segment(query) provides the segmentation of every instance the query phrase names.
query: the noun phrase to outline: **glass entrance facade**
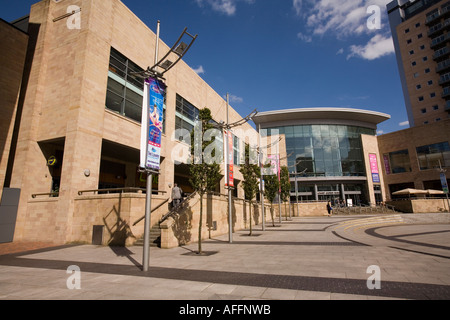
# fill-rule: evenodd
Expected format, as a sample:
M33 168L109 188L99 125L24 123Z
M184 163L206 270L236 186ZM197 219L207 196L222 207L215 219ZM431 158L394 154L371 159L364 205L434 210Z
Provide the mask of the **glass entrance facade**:
M278 134L285 135L286 141L286 152L288 156L288 165L292 173L302 173L301 177L332 177L365 176L364 156L362 151L361 134L376 135L375 129L361 127L341 125L299 125L295 126L274 127L276 128L267 129L267 135Z
M287 160L293 186L291 194L291 198L294 202L298 196L299 201L321 200L345 203L350 198L354 204L367 202L366 195L366 170L361 138L362 134L375 136L377 130L363 127L344 125L294 125L269 128L261 131L262 135L285 135Z

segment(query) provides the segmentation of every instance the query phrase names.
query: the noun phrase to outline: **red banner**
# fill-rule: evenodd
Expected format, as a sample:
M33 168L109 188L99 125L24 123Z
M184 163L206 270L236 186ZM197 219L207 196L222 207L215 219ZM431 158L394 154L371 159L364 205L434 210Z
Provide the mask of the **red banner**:
M234 187L234 163L233 158L234 160L233 154L234 156L233 143L233 136L230 130L229 132L225 132L225 135L228 136L228 146L227 163L226 163L228 171L228 175L226 183L226 186L230 187Z

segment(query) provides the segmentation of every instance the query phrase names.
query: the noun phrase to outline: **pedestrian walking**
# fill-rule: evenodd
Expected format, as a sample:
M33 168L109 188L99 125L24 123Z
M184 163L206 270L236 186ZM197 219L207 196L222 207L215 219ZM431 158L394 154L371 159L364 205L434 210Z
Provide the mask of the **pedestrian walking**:
M329 201L327 204L327 208L328 216L331 216L332 214L333 209Z
M180 204L182 200L182 196L183 192L181 188L175 183L173 188L172 193L173 206L176 207Z

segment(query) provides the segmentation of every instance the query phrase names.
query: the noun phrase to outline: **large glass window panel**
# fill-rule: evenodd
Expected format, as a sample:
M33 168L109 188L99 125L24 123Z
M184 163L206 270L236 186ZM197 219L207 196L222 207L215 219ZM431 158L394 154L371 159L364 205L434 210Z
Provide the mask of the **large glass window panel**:
M285 134L286 138L293 138L294 136L294 127L290 126L286 126L288 127L285 127Z
M347 135L347 127L343 126L338 126L338 136L341 137L346 137Z
M312 136L315 137L320 138L321 136L320 126L318 125L313 125L311 128L312 132Z
M108 78L107 90L119 95L123 95L125 87L124 86L124 85L110 78Z
M423 146L416 148L418 158L421 171L422 170L443 167L450 167L450 146L448 142L439 143Z
M321 136L324 137L328 137L330 134L329 130L329 126L327 125L321 125L320 128L321 132Z
M351 149L357 149L361 148L361 144L360 139L359 137L355 138L350 138L348 139L349 143Z
M126 99L137 105L142 105L143 97L143 96L139 94L134 91L127 88L126 91Z
M303 134L303 130L302 126L295 126L294 129L294 137L299 138L304 136Z
M105 104L107 109L109 109L138 122L141 122L143 93L143 80L132 75L133 72L140 72L144 70L113 48L111 48L110 56L108 81L107 88L107 95Z
M121 95L118 95L113 92L108 90L107 92L106 103L106 107L109 109L118 113L121 113L122 111L123 99Z
M315 148L314 151L314 160L318 160L320 161L324 159L324 150L320 148Z
M124 113L123 115L134 120L138 122L141 122L142 114L142 106L136 104L126 99L125 102L125 106Z
M325 165L324 161L317 161L317 160L313 163L315 163L315 172L317 176L324 176L325 174Z
M396 173L411 172L411 168L409 154L408 150L402 150L398 151L389 153L389 157L391 166L392 173Z
M194 123L197 119L198 121L199 112L198 108L197 108L182 97L181 96L177 94L176 97L176 112L181 115L185 117Z

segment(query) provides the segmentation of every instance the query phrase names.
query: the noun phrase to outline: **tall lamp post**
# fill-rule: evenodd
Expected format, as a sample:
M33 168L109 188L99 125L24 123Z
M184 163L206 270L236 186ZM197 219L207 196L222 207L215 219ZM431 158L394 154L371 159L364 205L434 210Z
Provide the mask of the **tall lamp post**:
M234 170L232 165L233 161L233 146L234 142L232 132L231 134L231 129L242 125L250 121L257 113L256 109L250 114L246 117L239 120L233 123L229 123L229 93L227 93L226 98L226 124L222 120L218 126L225 132L224 136L225 148L225 155L224 155L226 171L226 186L228 189L228 212L229 234L229 243L231 244L233 241L233 233L232 200L232 191L234 187L234 183L233 179L234 173L231 171Z
M146 198L144 232L144 240L142 269L145 273L149 270L150 246L150 241L149 237L151 224L151 207L152 185L153 175L158 175L160 168L160 153L157 151L161 149L160 139L162 132L156 123L150 123L150 104L156 106L157 111L156 122L163 118L163 102L164 98L161 96L166 87L163 82L165 73L175 66L186 54L197 38L197 35L193 36L187 32L187 28L185 28L178 40L171 48L162 59L158 60L160 27L160 21L158 21L156 39L154 64L152 68L148 67L146 71L132 73L131 75L144 79L144 91L142 115L141 128L141 151L139 172L147 172ZM189 45L182 41L186 36L190 38ZM175 58L174 62L170 61L169 58Z

